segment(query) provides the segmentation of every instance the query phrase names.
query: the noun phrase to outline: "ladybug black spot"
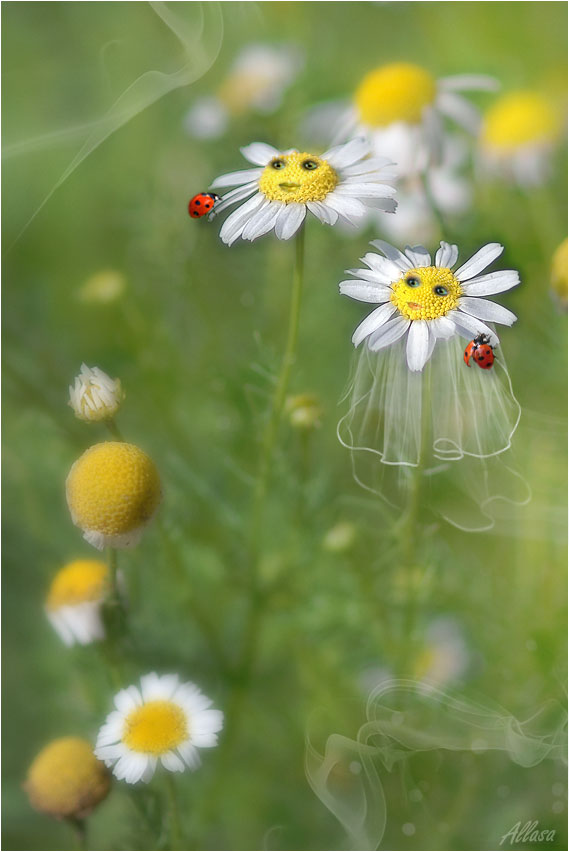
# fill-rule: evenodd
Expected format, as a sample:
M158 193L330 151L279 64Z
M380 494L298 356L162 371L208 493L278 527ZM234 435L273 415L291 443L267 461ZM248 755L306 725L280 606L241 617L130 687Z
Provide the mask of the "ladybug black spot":
M477 356L479 361L485 360L484 359L485 356L482 354L481 354Z
M198 206L202 203L200 201L196 199L195 201L195 205Z

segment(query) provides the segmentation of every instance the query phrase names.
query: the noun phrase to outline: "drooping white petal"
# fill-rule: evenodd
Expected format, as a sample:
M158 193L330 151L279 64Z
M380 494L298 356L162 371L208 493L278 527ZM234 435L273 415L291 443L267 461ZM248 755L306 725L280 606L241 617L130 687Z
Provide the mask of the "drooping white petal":
M369 335L374 332L390 319L389 318L396 312L396 307L390 302L380 306L370 313L360 324L356 329L352 337L352 344L356 347Z
M406 256L409 258L415 267L427 267L431 265L431 258L430 253L422 246L418 245L416 246L406 246L405 251Z
M480 320L464 312L458 310L454 310L448 313L446 317L453 322L459 334L467 339L476 337L481 334L487 335L492 346L496 346L499 342L499 338L495 331Z
M341 294L346 295L359 301L379 304L389 300L392 292L391 288L378 284L372 283L362 280L346 280L339 283L339 290Z
M222 175L215 179L211 185L213 189L221 188L231 186L236 186L246 184L253 181L257 181L260 177L262 173L263 169L250 169L248 170L240 170Z
M455 277L460 281L467 281L477 275L482 271L501 255L504 250L503 245L496 243L491 243L484 246L480 249L468 260L459 269L454 272Z
M284 240L288 240L295 234L302 224L306 215L306 205L294 202L285 205L280 211L275 223L275 233L278 239Z
M436 101L439 111L452 119L469 133L476 135L480 129L481 119L480 113L474 106L459 95L452 92L441 92L438 96Z
M407 256L398 249L385 241L379 239L371 242L372 245L382 251L385 256L395 264L399 271L406 270L413 268L413 265Z
M477 276L462 284L462 288L465 294L469 296L481 296L492 295L507 291L519 285L520 281L519 273L514 270L502 270L480 276Z
M249 197L252 193L256 192L258 185L258 181L254 181L239 187L225 194L219 202L217 202L214 208L213 215L217 216L227 208Z
M435 266L441 268L451 268L457 261L459 253L457 245L441 241L440 246L435 255Z
M401 316L398 316L386 323L376 331L370 335L367 342L368 348L372 351L377 351L390 345L402 337L410 326L411 321Z
M257 193L240 207L231 213L225 221L220 231L220 237L225 244L230 245L238 239L250 217L263 203L265 199L261 193Z
M330 208L323 202L313 201L308 201L306 205L309 211L319 219L323 224L334 225L338 219L338 215L337 211Z
M517 320L517 316L512 312L501 305L485 299L462 297L458 300L458 309L480 319L510 326Z
M279 151L273 147L265 143L255 142L240 149L243 156L250 162L256 165L264 167L266 165L275 157L279 156Z
M415 320L411 324L408 334L406 352L408 368L413 372L417 372L422 370L426 362L429 349L429 331L428 322L424 320Z
M191 770L195 770L199 768L201 764L201 762L197 748L193 744L191 740L187 740L178 746L178 751L187 765Z
M491 92L500 90L500 82L495 78L488 75L478 74L463 74L444 77L438 79L437 83L440 88L445 91L489 91Z
M270 230L274 225L283 202L273 202L266 198L263 203L251 217L243 229L241 236L243 240L253 240Z
M448 339L456 333L456 329L454 323L447 317L438 317L430 321L429 329L436 338Z
M370 153L371 149L369 142L362 137L358 137L345 144L339 145L332 148L327 151L322 155L322 159L326 160L332 168L341 169L350 166Z
M337 211L341 216L354 217L363 217L366 213L366 206L358 199L340 195L335 190L326 195L326 205Z
M161 755L160 759L163 766L170 771L175 772L180 772L184 771L184 764L180 757L173 752L172 750Z
M334 191L342 195L359 198L376 198L374 197L388 198L396 194L396 189L388 185L384 184L370 182L360 183L347 182L338 184Z
M149 783L153 776L155 772L157 764L157 758L153 756L147 756L147 763L146 768L141 778L144 783Z

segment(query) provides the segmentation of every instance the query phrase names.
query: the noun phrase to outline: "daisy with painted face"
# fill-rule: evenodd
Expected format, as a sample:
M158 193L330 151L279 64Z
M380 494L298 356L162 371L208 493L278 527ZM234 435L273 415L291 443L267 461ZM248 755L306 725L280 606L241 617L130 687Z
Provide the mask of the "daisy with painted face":
M141 678L140 688L133 685L120 691L114 698L115 710L110 713L98 734L95 755L107 765L118 779L133 783L151 781L159 761L168 771L181 772L188 768L195 771L201 764L198 749L217 746L217 735L223 726L223 712L211 708L211 702L194 683L181 683L177 675L159 676L152 673Z
M458 246L442 242L433 260L425 248L418 246L402 251L380 240L371 243L382 253L369 252L362 258L367 268L348 270L354 278L340 282L340 292L356 300L378 305L357 327L351 340L360 351L350 391L350 409L339 425L339 438L362 462L357 478L364 479L377 461L382 465L440 469L440 461L457 461L466 458L485 459L507 451L520 416L494 323L510 326L517 318L510 310L487 298L509 290L520 284L516 270L488 271L488 266L503 253L503 246L491 242L458 266ZM492 369L480 369L477 363L465 364L464 346L479 335L484 334L496 357ZM404 484L405 477L400 474L397 485Z
M279 239L286 240L294 236L302 225L308 211L324 224L333 225L341 220L355 226L365 215L368 207L374 207L387 212L395 212L394 189L383 181L393 179L393 174L385 171L390 162L385 158L369 158L370 146L363 139L354 139L346 144L337 146L320 155L292 150L281 152L264 143L254 143L242 149L243 155L255 168L223 175L213 182L212 189L232 186L237 187L225 195L215 208L216 215L232 205L241 204L226 218L219 235L226 244L231 245L239 238L251 241L273 230Z

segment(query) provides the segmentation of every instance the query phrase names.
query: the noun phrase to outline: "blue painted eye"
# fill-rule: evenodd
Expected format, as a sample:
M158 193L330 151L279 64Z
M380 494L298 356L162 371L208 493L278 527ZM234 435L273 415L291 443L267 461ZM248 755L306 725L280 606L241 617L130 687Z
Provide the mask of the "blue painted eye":
M419 287L421 283L419 278L415 276L410 276L405 279L408 286L414 288Z
M437 295L441 297L447 296L449 292L447 288L443 286L439 285L438 285L433 288L433 292Z
M284 168L285 164L284 160L280 159L276 159L272 161L271 165L273 169L279 170Z
M313 160L308 159L302 162L302 167L306 170L313 170L317 169L319 164Z

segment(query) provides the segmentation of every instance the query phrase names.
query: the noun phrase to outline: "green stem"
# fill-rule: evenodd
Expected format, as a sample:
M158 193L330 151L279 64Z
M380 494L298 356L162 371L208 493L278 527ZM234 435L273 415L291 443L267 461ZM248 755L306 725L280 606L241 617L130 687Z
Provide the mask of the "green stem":
M124 442L125 440L116 423L113 418L108 418L105 422L108 429L114 439L120 442Z
M83 852L88 849L87 840L87 827L86 820L73 817L68 818L68 822L72 829L75 837L75 847L79 852Z
M123 604L119 594L117 577L118 573L118 554L115 548L109 547L108 552L109 580L109 590L104 606L106 637L104 645L105 658L108 666L112 682L115 687L122 686L123 681L120 660L121 656L120 645L124 637L126 628L126 619Z
M175 780L172 773L166 772L167 807L169 820L169 831L170 841L169 848L172 850L180 850L183 848L181 842L181 833L180 818L177 800Z

